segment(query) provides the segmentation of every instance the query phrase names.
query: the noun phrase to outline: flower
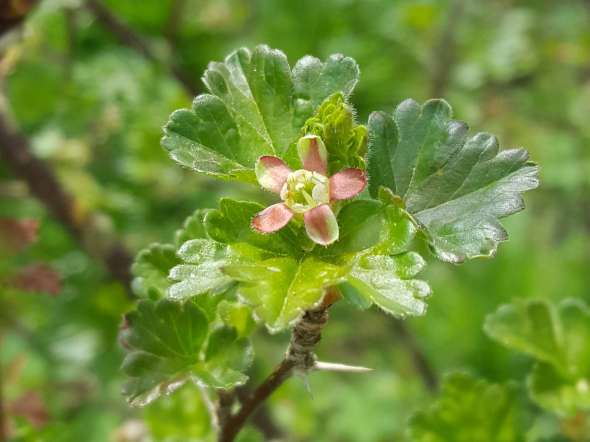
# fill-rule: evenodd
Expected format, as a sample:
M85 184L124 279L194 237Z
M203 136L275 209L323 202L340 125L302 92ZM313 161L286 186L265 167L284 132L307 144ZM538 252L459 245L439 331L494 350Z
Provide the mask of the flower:
M327 150L321 138L314 135L306 135L298 140L297 150L304 168L293 172L282 159L274 156L263 156L258 159L255 170L259 184L264 188L280 195L283 202L275 204L258 213L252 220L252 228L262 233L270 233L281 229L294 217L303 218L306 231L311 240L318 244L326 246L336 241L340 235L336 218L331 206L334 201L349 199L360 193L366 186L366 176L362 170L355 168L344 169L329 178L327 176Z

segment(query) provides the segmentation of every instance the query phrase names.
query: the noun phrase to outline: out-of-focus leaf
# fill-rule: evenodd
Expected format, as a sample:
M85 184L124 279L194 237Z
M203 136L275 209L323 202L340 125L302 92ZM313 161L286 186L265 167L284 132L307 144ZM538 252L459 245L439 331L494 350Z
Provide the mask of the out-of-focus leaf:
M530 355L538 361L528 379L528 385L531 396L541 406L561 415L573 415L581 411L590 410L590 348L588 344L590 337L590 311L585 303L577 300L565 299L557 307L544 300L529 300L501 306L497 311L486 318L484 329L489 336L509 348Z
M452 108L443 100L429 100L423 106L412 100L406 100L397 107L393 115L380 112L372 113L369 122L370 139L368 168L371 193L376 197L379 186L386 186L402 198L407 209L422 226L437 257L448 262L461 262L469 258L494 255L499 243L508 237L498 220L524 208L521 193L538 186L537 167L529 161L527 152L523 148L499 151L497 139L490 134L479 133L469 138L467 124L451 120Z
M524 442L526 433L525 418L522 407L518 399L518 391L511 385L491 384L483 380L478 380L470 375L459 373L455 373L446 377L442 386L441 392L435 403L428 410L420 411L413 416L409 425L411 440L415 442Z
M213 440L212 420L206 404L202 396L204 392L199 391L198 386L187 385L175 394L164 396L144 408L144 418L152 436L159 441L181 442L194 440L205 441Z
M177 256L174 246L167 244L154 244L139 252L136 257L131 269L134 279L132 284L134 292L139 296L158 299L164 296L172 283L168 277L170 270L181 262Z
M239 293L254 310L256 316L263 321L271 332L277 332L291 326L305 311L320 302L324 294L325 288L335 285L343 281L348 270L345 266L340 267L318 259L311 257L299 262L292 258L273 258L250 263L231 264L224 269L225 273L240 282Z
M250 335L254 328L255 324L252 318L252 311L251 307L238 302L232 302L224 300L219 304L218 309L219 315L224 324L231 327L234 327L238 333L240 337L245 337Z
M198 172L220 178L251 182L256 182L253 169L255 161L262 155L280 155L286 152L290 145L298 138L299 130L306 118L311 116L320 102L331 94L340 91L348 96L357 80L358 70L352 58L332 57L324 64L312 58L306 58L300 61L292 72L284 53L261 44L251 51L243 47L232 53L222 62L211 62L202 79L211 94L197 96L191 109L184 109L174 112L165 127L162 143L175 161Z

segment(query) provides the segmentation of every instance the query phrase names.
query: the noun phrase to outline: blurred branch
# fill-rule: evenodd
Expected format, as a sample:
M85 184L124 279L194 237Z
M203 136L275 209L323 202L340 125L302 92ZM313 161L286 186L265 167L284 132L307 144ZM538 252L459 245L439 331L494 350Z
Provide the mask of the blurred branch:
M440 36L438 43L435 47L433 53L433 65L431 85L431 97L435 98L439 98L445 95L448 86L453 65L456 58L456 41L455 36L458 25L462 18L464 10L463 0L452 0L448 12L446 22Z
M0 36L11 30L17 26L20 25L30 11L36 4L39 0L15 0L11 1L4 1L0 2Z
M194 96L199 93L199 89L194 82L193 77L176 66L176 65L164 62L155 54L147 42L127 24L114 14L99 0L87 0L85 4L87 8L101 25L118 39L120 43L140 53L143 57L169 70L170 74L175 77L188 93Z
M164 34L170 45L175 45L178 30L183 14L185 8L186 0L172 0L170 7L168 19L165 27Z
M82 247L89 250L91 255L97 256L115 279L121 282L128 290L129 296L132 297L131 290L131 276L130 272L131 256L122 244L115 240L111 240L109 244L96 250L89 246L89 239L95 239L96 233L92 228L92 220L88 217L84 217L80 214L76 204L71 195L65 190L48 164L34 155L31 151L28 140L10 126L5 115L0 114L0 158L7 163L13 173L27 183L30 193L43 203L47 209L69 232Z
M438 386L438 378L436 374L412 333L406 326L402 320L396 319L393 322L394 333L400 338L407 351L411 355L414 366L417 372L421 378L424 384L431 392L436 390Z

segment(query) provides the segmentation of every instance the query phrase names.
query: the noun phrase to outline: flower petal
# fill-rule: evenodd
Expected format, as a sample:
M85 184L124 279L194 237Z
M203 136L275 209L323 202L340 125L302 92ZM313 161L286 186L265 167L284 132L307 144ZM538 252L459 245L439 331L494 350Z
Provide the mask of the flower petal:
M315 243L326 246L336 241L339 236L339 229L336 217L328 204L323 204L312 209L304 213L304 221L307 234Z
M293 214L285 204L281 203L278 203L268 207L256 215L252 220L251 224L252 228L262 233L270 233L281 229L290 221L293 216Z
M303 165L304 169L326 175L328 166L327 159L328 155L327 150L321 138L314 135L307 135L299 139L297 146L298 153Z
M341 171L330 177L330 200L342 200L351 198L362 192L366 185L367 181L365 173L362 170L354 168L349 168Z
M259 183L263 188L279 194L283 186L286 181L288 176L291 172L291 169L280 158L272 156L261 156L257 161L255 167L255 172Z

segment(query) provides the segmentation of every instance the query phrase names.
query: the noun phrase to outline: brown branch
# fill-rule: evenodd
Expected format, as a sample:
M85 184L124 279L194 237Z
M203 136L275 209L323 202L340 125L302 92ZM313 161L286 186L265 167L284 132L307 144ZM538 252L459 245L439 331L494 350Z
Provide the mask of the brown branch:
M456 56L456 42L455 35L457 27L462 18L464 9L463 0L453 0L449 9L446 22L440 36L438 44L435 46L433 54L433 66L431 88L431 97L438 98L443 96L446 92L449 82L452 69Z
M122 244L115 240L107 241L96 241L97 233L92 227L92 217L81 215L77 205L71 195L65 190L48 164L34 155L31 151L28 140L21 134L14 130L8 122L5 115L0 113L0 157L10 168L15 175L27 183L30 193L44 205L50 214L60 222L80 245L102 261L112 276L126 287L131 297L131 281L130 266L132 261L130 255Z
M295 370L309 371L315 364L314 346L321 340L321 332L328 319L328 308L339 299L339 294L331 289L326 295L321 305L314 309L308 310L294 328L289 346L283 360L267 378L247 397L242 400L241 408L234 414L226 418L220 429L218 442L232 442L243 427L250 416L292 375Z
M147 42L127 24L114 14L99 0L87 0L85 4L87 8L101 25L118 39L120 43L140 53L143 57L164 68L168 69L170 73L184 88L188 93L194 96L199 93L199 89L195 83L193 77L174 64L161 61L159 57L155 54Z
M18 1L12 1L0 2L0 36L19 26L39 0L20 0Z

